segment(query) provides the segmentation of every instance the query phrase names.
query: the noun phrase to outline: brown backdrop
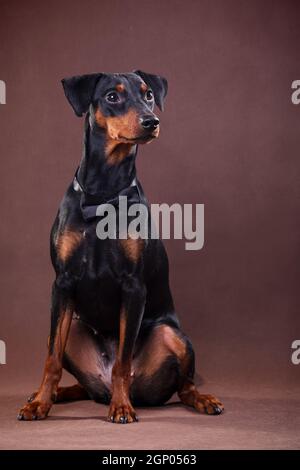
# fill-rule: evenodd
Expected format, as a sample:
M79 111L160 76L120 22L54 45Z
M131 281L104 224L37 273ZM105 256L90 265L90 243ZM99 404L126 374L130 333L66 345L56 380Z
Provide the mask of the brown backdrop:
M1 307L0 338L7 343L7 366L0 366L1 390L16 388L27 393L40 378L48 331L50 287L53 277L48 250L49 231L60 200L80 159L83 121L75 117L63 94L60 79L75 74L103 71L130 71L135 68L166 76L170 83L160 140L140 149L138 160L139 176L151 202L205 203L205 248L198 252L186 252L182 241L166 242L170 260L172 288L183 328L191 336L197 352L197 369L206 380L220 384L238 383L247 388L252 384L264 383L287 389L300 383L300 367L290 364L291 342L300 336L299 311L299 175L300 108L291 103L291 81L299 79L300 5L295 1L134 1L94 1L64 0L48 2L11 0L1 2L0 51L1 79L7 83L7 105L0 105L1 133L0 145L1 159Z

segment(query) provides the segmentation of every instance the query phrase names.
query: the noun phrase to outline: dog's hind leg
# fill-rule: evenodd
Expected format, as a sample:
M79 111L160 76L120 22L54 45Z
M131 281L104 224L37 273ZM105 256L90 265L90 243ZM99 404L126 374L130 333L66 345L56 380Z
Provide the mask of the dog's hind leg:
M183 404L194 407L197 411L209 414L220 414L224 408L221 402L216 398L211 395L205 395L200 393L197 389L193 381L194 373L194 352L191 344L188 338L176 327L172 327L165 324L161 324L154 327L152 331L148 336L144 344L137 354L134 361L134 377L131 389L132 399L135 404L148 405L159 405L165 403L176 391Z
M223 405L217 398L212 395L205 394L201 394L194 383L195 362L194 351L191 342L180 330L173 330L170 336L170 346L174 351L178 358L179 364L179 378L177 392L180 399L183 404L195 408L198 412L213 415L217 415L222 413L224 409Z
M81 384L78 383L71 386L61 387L58 388L55 403L60 403L74 401L87 400L90 398L87 392Z
M90 398L88 394L81 384L78 383L71 386L62 387L58 387L55 399L55 403L61 403L73 401L87 400ZM38 392L34 392L28 399L28 403L32 402L36 396Z

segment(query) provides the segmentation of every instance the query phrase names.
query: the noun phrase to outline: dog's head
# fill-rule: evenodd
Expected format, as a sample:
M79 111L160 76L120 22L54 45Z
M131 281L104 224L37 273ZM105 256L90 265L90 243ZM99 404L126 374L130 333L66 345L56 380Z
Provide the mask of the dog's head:
M108 138L120 143L148 143L159 135L159 120L154 111L154 103L162 110L164 99L167 93L167 80L162 77L137 70L131 73L123 74L107 74L101 73L71 77L62 80L63 85L66 96L77 116L81 116L91 109L95 124L106 131Z

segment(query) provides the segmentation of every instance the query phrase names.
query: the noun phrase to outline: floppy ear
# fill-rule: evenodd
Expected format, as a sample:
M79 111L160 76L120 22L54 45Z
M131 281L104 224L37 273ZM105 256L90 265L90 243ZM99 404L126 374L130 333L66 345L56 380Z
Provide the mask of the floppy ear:
M62 83L66 97L73 108L77 116L81 117L85 113L88 111L89 106L92 101L93 95L97 84L103 73L96 73L94 74L89 74L80 76L76 76L68 78L63 79Z
M154 95L155 103L162 112L164 108L164 99L166 96L168 89L168 84L167 80L163 77L156 75L150 74L139 70L135 70L134 73L140 76L148 86L152 89Z

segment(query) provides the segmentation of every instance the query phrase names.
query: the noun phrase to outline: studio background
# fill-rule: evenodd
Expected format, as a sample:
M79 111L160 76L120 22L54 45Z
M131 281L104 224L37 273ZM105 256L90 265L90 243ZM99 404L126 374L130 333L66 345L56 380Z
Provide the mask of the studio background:
M138 176L151 203L205 203L205 245L201 251L186 251L184 241L165 241L169 257L171 287L183 330L191 337L196 353L197 369L208 391L220 395L229 410L237 408L242 412L257 397L273 403L289 402L295 412L289 422L294 428L298 425L299 405L300 368L291 363L291 342L300 337L299 256L300 106L293 105L291 83L299 78L300 4L296 1L254 1L102 0L94 1L64 0L51 2L2 0L0 24L0 77L7 85L7 104L0 106L1 268L1 299L0 337L7 345L7 365L0 365L1 394L8 399L5 410L15 433L24 432L29 440L34 426L20 429L13 419L26 397L40 382L45 357L50 315L49 311L51 286L54 276L49 255L49 233L60 201L81 157L83 121L75 116L64 95L60 81L63 77L92 72L126 72L137 68L165 76L170 85L161 120L161 137L150 145L140 146L137 160ZM214 424L193 415L193 425L202 419L213 430ZM55 407L51 414L64 414L63 408ZM245 407L239 405L240 396L246 399ZM288 422L284 420L283 431L289 432ZM249 418L255 430L255 413ZM214 446L223 447L221 436ZM295 441L287 437L283 447ZM83 427L87 424L79 420L76 425ZM270 429L270 447L274 440ZM5 445L14 446L11 438ZM18 401L9 402L16 394Z

